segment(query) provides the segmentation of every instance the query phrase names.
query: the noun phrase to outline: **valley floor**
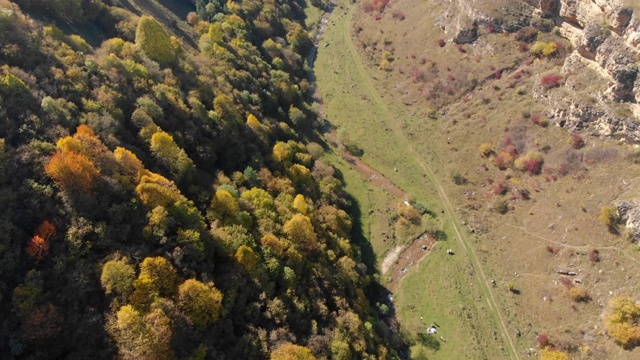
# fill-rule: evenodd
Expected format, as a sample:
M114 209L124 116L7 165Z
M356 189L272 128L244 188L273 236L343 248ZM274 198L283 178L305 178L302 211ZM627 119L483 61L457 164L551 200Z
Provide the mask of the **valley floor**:
M627 165L620 170L623 161L591 166L585 180L576 177L538 184L541 180L528 178L524 180L537 186L534 201L517 203L503 216L489 210L468 209L482 180L473 174L483 161L476 153L482 138L494 137L510 126L489 121L478 129L469 127L471 119L465 105L446 109L449 117L463 120L444 123L425 105L406 102L391 83L362 50L354 33L354 13L359 5L340 0L333 11L318 47L314 70L323 109L331 125L338 128L332 136L344 143L355 143L363 152L361 159L332 157L332 162L343 174L347 189L361 206L363 234L370 241L381 280L394 294L392 306L402 325L414 341L411 351L412 358L463 359L483 359L521 358L539 353L538 334L550 334L560 343L575 343L572 358L633 358L637 352L622 351L600 329L603 310L610 296L638 291L637 276L606 278L603 274L613 274L616 268L638 269L640 262L636 249L619 237L607 232L595 219L598 207L635 188L636 167ZM418 242L421 231L403 233L394 219L405 200L426 205L445 237L437 241ZM594 301L582 304L572 303L555 269L566 265L580 269L580 275L587 279ZM567 135L561 129L545 128L535 141L561 146ZM595 250L607 258L606 262L596 264L576 255ZM500 112L514 114L519 108L507 103L504 108L491 105L491 115ZM473 179L468 184L456 185L451 179L460 173ZM619 179L627 179L623 186L614 185L608 179L614 168ZM477 217L484 228L477 233L468 221ZM425 333L432 323L437 323L437 336ZM606 146L605 141L593 139L593 148ZM582 207L571 207L572 200L580 202ZM489 202L478 193L478 203ZM529 106L517 98L518 106Z

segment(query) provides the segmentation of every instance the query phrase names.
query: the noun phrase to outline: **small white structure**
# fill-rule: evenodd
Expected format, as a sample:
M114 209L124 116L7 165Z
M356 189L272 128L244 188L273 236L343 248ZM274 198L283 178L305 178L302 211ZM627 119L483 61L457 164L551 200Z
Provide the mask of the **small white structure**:
M428 334L433 334L437 333L437 330L435 326L432 326L428 328L427 331Z

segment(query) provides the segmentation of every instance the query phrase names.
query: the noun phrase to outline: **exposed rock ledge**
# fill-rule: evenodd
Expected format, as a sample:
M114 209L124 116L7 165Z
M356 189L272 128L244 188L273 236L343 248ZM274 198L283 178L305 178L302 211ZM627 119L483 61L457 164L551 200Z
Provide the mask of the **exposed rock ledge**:
M632 241L636 243L640 242L640 204L635 202L627 201L621 201L613 203L617 209L622 223L624 223L630 237Z
M477 39L479 26L490 25L497 31L514 32L525 26L532 26L547 32L553 26L558 27L564 36L571 40L576 50L566 60L562 70L563 74L576 74L587 69L593 77L591 83L601 84L602 88L592 89L586 97L586 91L581 85L568 81L562 92L554 95L539 91L533 91L537 98L548 105L549 115L558 125L572 129L588 129L596 134L615 136L640 143L639 122L640 106L636 103L640 98L639 68L635 61L640 57L640 10L626 5L627 0L525 0L519 1L497 0L443 0L448 7L441 17L440 24L449 38L458 43L470 43Z

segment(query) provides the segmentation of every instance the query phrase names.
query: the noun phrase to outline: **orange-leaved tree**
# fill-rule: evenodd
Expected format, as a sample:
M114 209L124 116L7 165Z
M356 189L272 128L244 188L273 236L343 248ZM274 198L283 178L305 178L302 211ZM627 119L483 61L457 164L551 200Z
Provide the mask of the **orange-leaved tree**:
M72 151L59 151L53 154L49 161L45 166L45 171L62 189L89 191L93 189L100 173L93 161L86 156Z
M39 227L37 232L32 238L29 242L26 250L29 256L39 261L43 260L49 252L49 241L51 237L55 234L55 226L49 221L45 220Z

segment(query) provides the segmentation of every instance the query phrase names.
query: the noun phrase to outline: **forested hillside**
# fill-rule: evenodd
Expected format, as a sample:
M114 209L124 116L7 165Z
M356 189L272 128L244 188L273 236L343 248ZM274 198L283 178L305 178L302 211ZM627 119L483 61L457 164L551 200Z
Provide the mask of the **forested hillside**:
M0 307L0 350L3 358L48 359L124 358L129 359L391 358L396 356L403 343L375 309L376 284L353 241L349 202L339 176L332 167L318 160L324 148L314 136L318 116L310 103L305 56L313 45L305 24L305 6L326 7L301 0L228 1L159 2L163 9L191 7L194 12L178 23L159 21L139 10L139 5L156 1L45 0L0 1Z

